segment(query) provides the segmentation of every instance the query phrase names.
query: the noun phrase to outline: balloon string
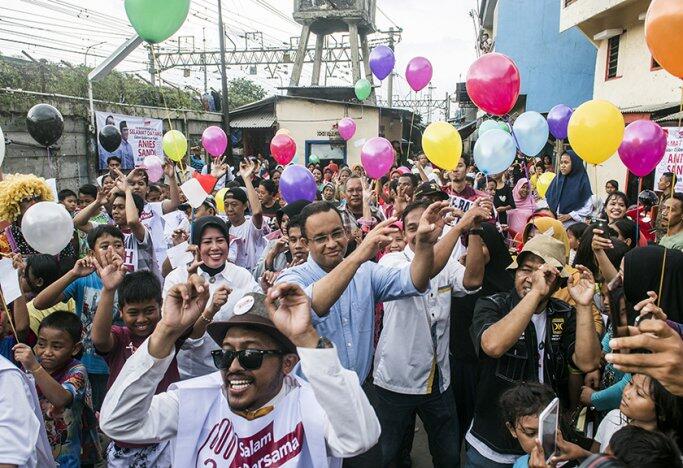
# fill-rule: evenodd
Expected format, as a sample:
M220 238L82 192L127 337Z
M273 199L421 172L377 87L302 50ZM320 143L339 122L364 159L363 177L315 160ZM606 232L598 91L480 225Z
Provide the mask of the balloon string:
M410 148L412 143L413 124L415 115L417 109L416 106L413 109L412 113L410 126L409 133L408 145L406 157L406 160L410 158L411 158Z
M660 280L658 293L657 300L657 306L660 307L660 301L661 301L663 285L665 272L666 263L666 259L668 250L666 247L664 249L662 263L662 267L660 276Z
M640 230L639 226L640 216L640 196L639 196L642 190L642 177L638 177L638 196L636 202L636 243L635 247L639 246L639 238Z
M0 298L2 305L3 312L5 313L8 319L8 321L12 330L12 332L18 344L20 342L19 339L18 335L15 328L11 314L9 313L7 305L3 294L1 288L0 289Z
M53 178L53 169L51 156L51 152L49 147L46 147L47 156L49 175L50 173L50 178Z

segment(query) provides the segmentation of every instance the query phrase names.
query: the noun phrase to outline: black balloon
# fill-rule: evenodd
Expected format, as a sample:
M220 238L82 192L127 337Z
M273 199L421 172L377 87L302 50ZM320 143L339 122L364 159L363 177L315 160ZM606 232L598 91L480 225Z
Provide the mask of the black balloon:
M116 151L119 147L122 140L122 136L119 130L116 126L112 125L106 125L100 130L99 135L99 141L103 148L110 153Z
M54 144L62 136L64 125L64 120L60 112L53 106L46 104L37 104L30 109L27 115L26 121L28 132L37 142L43 146L48 147Z

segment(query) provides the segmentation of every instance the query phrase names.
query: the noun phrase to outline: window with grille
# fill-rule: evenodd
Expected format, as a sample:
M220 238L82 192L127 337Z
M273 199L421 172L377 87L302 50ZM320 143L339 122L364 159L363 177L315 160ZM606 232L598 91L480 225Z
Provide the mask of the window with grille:
M608 79L617 77L618 59L619 52L620 36L616 36L609 39L608 43L607 64L607 69L606 78Z

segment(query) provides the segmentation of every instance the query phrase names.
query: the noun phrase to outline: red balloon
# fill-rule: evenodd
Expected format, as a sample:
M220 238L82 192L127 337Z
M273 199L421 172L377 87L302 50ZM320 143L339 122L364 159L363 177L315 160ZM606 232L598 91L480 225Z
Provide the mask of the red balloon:
M272 155L277 162L282 165L286 165L292 161L296 152L296 143L288 134L280 134L273 137L270 143L270 150Z
M508 57L499 53L490 53L484 55L475 61L468 70L466 85L468 94L474 103L483 111L493 115L502 116L510 112L516 103L520 92L520 73L514 62Z
M211 194L217 182L216 178L210 175L206 174L201 174L197 172L193 172L193 178L197 179L204 190L207 194Z

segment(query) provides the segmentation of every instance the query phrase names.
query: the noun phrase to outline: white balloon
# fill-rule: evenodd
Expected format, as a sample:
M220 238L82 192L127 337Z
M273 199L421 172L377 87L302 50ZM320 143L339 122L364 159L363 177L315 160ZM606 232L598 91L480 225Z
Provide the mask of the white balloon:
M44 201L31 206L22 217L21 226L21 230L25 239L30 246L37 251L43 254L57 255L67 246L72 239L74 230L72 218L64 206L55 202Z
M1 167L4 160L6 148L5 147L5 141L3 132L1 126L0 129L0 167Z

